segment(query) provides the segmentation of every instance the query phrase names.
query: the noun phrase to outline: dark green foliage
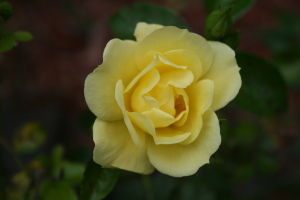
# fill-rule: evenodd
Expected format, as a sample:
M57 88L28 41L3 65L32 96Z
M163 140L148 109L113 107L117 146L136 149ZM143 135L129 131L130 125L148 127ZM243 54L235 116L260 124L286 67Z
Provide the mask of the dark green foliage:
M117 181L118 177L118 170L114 169L106 169L97 164L91 159L87 164L85 169L84 176L81 187L81 199L84 200L100 200L106 197L111 191L114 187Z
M234 21L240 18L241 17L252 7L256 0L215 0L204 0L204 7L207 12L210 13L217 9L221 8L225 8L229 6L232 2L233 3L236 5L233 7L232 14L232 18Z
M236 98L234 99L234 103L238 105L244 109L256 114L260 116L271 116L280 113L284 112L287 108L288 98L285 83L281 75L276 67L271 63L255 55L247 53L238 52L236 56L238 64L241 69L240 73L242 78L242 86L240 91Z
M18 32L14 32L13 37L14 35L15 40L20 41L29 41L33 39L33 36L31 35L32 34L26 31L16 31Z
M189 27L184 21L177 13L170 9L162 6L151 3L145 2L137 2L128 6L124 6L116 13L111 17L111 24L112 30L114 37L121 39L128 39L135 40L133 35L137 22L143 22L155 24L160 24L166 26L175 26L179 28L185 29L189 29Z
M263 40L268 47L271 51L275 60L282 63L291 62L300 60L300 37L299 39L300 31L300 15L296 13L284 11L282 11L277 14L278 21L278 25L275 29L267 31L264 36Z
M208 15L205 21L204 34L207 40L218 40L229 34L232 25L231 12L233 5L230 5L230 6L224 9L219 9L214 11Z
M39 189L39 194L41 195L42 199L43 200L76 200L78 199L75 193L71 187L69 185L62 181L46 181L42 183Z
M4 1L0 2L0 15L5 21L9 20L13 13L13 9L10 3L6 2L7 1Z
M9 33L6 33L2 34L2 35L0 39L0 52L4 52L9 50L13 48L15 44L15 39L13 35Z
M236 49L239 45L240 41L240 30L234 30L236 31L231 31L231 33L230 33L225 37L221 39L221 43L222 42L226 44L232 48L232 49Z

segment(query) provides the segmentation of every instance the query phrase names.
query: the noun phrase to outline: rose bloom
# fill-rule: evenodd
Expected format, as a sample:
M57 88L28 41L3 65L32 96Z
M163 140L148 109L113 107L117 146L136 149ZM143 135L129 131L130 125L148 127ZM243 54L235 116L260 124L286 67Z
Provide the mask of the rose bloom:
M95 143L93 158L95 162L106 168L118 168L144 174L151 174L155 168L162 173L176 177L188 176L194 174L203 165L209 162L209 158L218 148L221 142L219 121L214 111L223 107L236 96L241 86L241 79L233 50L223 43L206 41L202 36L172 26L166 27L154 24L147 24L142 22L137 24L134 34L137 41L113 39L108 42L103 54L103 64L94 70L86 79L84 92L86 101L90 109L97 117L93 127L93 139Z

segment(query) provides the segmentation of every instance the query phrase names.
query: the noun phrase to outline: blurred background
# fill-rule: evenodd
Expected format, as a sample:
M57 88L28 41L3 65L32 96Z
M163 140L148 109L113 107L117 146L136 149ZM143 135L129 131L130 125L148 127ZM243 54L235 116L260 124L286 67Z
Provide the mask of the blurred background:
M19 43L11 51L0 54L1 94L1 118L0 177L1 199L19 199L33 183L38 184L49 167L47 157L55 159L57 155L63 161L65 169L69 172L68 179L77 192L85 164L91 157L94 144L91 135L91 127L95 118L88 109L84 99L83 91L85 78L102 62L102 53L107 42L113 37L109 18L123 6L136 1L132 0L25 0L21 1L11 0L15 12L6 27L7 31L25 30L30 32L34 38L31 42ZM147 179L133 173L121 171L115 188L105 199L141 200L146 199L222 200L236 199L240 200L265 199L276 200L286 199L293 200L300 199L300 36L300 0L257 0L244 16L235 22L234 29L241 29L241 41L238 50L249 51L272 61L279 69L286 83L289 98L288 109L271 117L262 117L243 110L232 103L217 113L220 119L226 119L221 125L222 143L220 149L213 156L210 164L200 168L196 175L183 178L172 178L156 172ZM166 6L178 12L193 31L203 36L204 21L207 14L204 3L200 0L154 0L150 2ZM30 172L31 176L24 175L24 170Z

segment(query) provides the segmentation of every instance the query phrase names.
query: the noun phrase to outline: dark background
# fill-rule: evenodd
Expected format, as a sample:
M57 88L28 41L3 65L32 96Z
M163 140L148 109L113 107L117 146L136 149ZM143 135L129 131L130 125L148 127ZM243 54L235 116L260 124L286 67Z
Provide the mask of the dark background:
M19 43L13 50L0 54L1 96L1 120L2 136L11 144L14 136L27 123L33 121L42 125L47 132L46 141L36 152L20 156L21 160L25 163L29 162L42 152L49 153L54 144L60 143L64 145L66 150L66 157L72 158L80 155L82 160L88 160L93 148L93 144L89 127L93 118L88 109L84 99L83 91L85 78L90 73L102 62L102 53L107 42L113 38L110 28L109 17L122 6L135 1L131 0L26 0L20 1L14 0L9 2L14 6L14 14L7 26L7 31L27 30L34 36L34 40L24 43ZM299 137L300 105L300 54L287 38L295 33L291 30L286 30L284 25L299 20L300 0L257 0L253 7L240 19L235 23L234 28L241 29L241 42L238 49L252 52L275 62L286 80L289 93L289 106L286 112L273 117L263 118L241 110L231 104L218 114L230 120L222 126L222 137L225 142L221 147L214 160L218 163L219 156L221 163L229 163L228 170L223 173L219 165L214 172L214 167L205 166L200 175L190 179L197 179L196 183L176 196L182 199L196 199L198 180L201 184L206 183L206 174L213 178L217 174L225 178L221 182L225 184L233 180L228 187L237 199L257 199L262 196L267 199L300 199L299 191L300 181L300 141ZM194 32L202 35L205 18L207 14L204 10L202 1L196 0L156 0L152 2L170 7L180 13ZM1 147L1 164L2 174L6 174L8 178L20 169L5 148ZM129 175L125 174L117 186L116 192L111 194L108 198L117 199L127 199L117 196L128 194L130 190L124 189L123 185L131 182L126 179ZM209 197L200 199L213 199L223 193L207 185L203 191L212 191ZM158 186L160 175L154 175L155 188ZM255 161L262 156L262 162L270 162L263 166ZM138 179L132 174L133 186ZM289 58L289 52L293 52L296 56ZM244 142L248 143L244 147L237 145ZM278 39L269 36L279 35ZM259 150L261 142L265 145ZM140 195L135 199L144 199ZM283 28L287 33L281 34ZM210 185L216 185L217 180ZM298 34L296 41L300 40ZM251 160L245 161L250 156ZM281 53L281 49L286 55Z

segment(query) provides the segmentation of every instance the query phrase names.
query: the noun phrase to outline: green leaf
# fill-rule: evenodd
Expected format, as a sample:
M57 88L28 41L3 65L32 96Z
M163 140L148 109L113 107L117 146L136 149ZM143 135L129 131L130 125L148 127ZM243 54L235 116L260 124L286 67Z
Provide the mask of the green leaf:
M242 85L241 89L239 93L233 102L246 110L258 115L263 116L271 116L287 110L288 98L285 83L281 75L276 67L271 63L267 61L262 58L252 54L242 52L238 52L236 56L237 62L241 69L240 73L242 78Z
M64 175L63 180L72 185L73 184L78 184L82 181L83 177L83 175L85 167L83 164L71 162L65 161L63 165Z
M231 16L231 12L233 5L231 5L225 9L219 9L214 11L208 15L205 21L204 34L207 39L210 39L215 40L220 39L227 35L230 32L232 24Z
M229 6L230 4L234 2L235 6L233 7L232 14L232 19L235 21L244 15L254 4L256 0L215 0L204 0L204 7L207 12L210 13L219 8L225 8Z
M151 3L143 2L138 2L130 5L122 7L120 10L111 17L111 23L112 31L114 36L120 39L130 39L134 40L135 39L133 35L137 22L144 22L149 23L160 24L166 26L175 26L179 28L185 29L189 29L189 27L179 15L174 11L162 6Z
M69 185L62 181L58 182L52 181L46 181L41 184L39 188L39 192L42 198L42 200L76 200L78 199L75 193L71 187Z
M12 15L13 13L13 9L11 4L5 1L1 1L3 2L0 2L0 15L3 19L7 21Z
M4 33L1 38L0 41L0 52L5 52L10 50L14 47L15 43L15 40L12 34L8 33Z
M114 187L117 181L118 177L118 170L114 169L106 169L97 164L91 159L88 163L85 170L84 175L83 181L81 187L81 199L84 200L100 200L106 197L111 191Z
M292 63L300 61L299 53L300 49L300 42L299 38L300 32L300 14L289 11L282 11L277 14L277 27L273 29L267 31L264 35L263 40L266 45L270 50L272 54L274 60L286 65Z
M63 166L63 162L62 157L63 157L64 149L62 145L58 145L54 147L51 154L52 166L51 165L52 169L52 175L57 178L58 178L61 172L61 170Z
M18 32L14 32L13 35L14 36L16 40L21 41L29 41L33 39L33 36L31 35L32 34L26 31L16 31Z
M240 31L238 30L234 30L236 31L233 31L229 34L223 38L222 37L221 42L225 43L226 44L232 48L234 51L237 48L240 42Z

